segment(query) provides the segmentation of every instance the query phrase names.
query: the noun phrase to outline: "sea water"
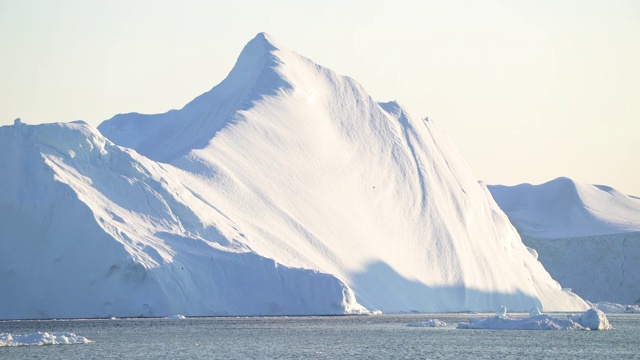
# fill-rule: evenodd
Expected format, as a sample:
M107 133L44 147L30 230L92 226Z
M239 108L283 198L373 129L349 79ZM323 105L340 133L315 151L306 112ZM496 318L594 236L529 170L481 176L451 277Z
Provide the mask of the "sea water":
M478 359L566 358L595 359L611 358L620 359L640 358L640 314L617 314L607 316L616 330L608 331L523 331L461 330L454 328L458 322L467 321L469 317L481 317L486 315L452 314L417 314L411 315L348 316L336 317L282 317L153 319L18 321L0 321L0 333L28 334L40 331L74 333L92 340L90 344L7 347L0 348L0 359L197 359L256 359L267 358L290 359L390 359L394 358L447 359L471 358ZM410 323L424 322L435 318L448 323L447 327L408 327Z

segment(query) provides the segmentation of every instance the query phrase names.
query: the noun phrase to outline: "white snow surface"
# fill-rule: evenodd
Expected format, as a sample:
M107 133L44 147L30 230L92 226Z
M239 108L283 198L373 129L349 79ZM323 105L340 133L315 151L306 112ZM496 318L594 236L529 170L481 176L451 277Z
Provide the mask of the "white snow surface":
M582 314L572 315L565 319L562 319L542 314L531 316L527 318L511 318L504 315L491 316L484 319L471 318L468 323L458 323L457 329L476 329L499 330L612 330L613 328L608 321L607 317L602 311L595 309L590 309Z
M582 297L592 302L611 302L625 304L640 304L640 268L637 264L640 257L640 199L625 195L607 186L583 184L567 178L559 178L540 185L523 184L511 187L505 186L488 186L499 206L503 209L520 234L524 243L536 251L542 263L555 279Z
M285 48L265 34L258 34L243 50L233 70L223 82L180 109L157 115L122 114L99 125L100 133L83 123L5 126L0 128L0 165L9 175L0 190L0 289L0 318L86 317L242 314L249 315L366 313L366 308L392 312L483 311L503 305L522 312L537 306L547 311L574 311L589 308L582 298L562 290L524 245L484 185L479 184L450 141L432 121L415 117L396 102L378 103L353 79L338 75Z
M82 336L79 336L73 333L68 333L64 332L60 333L38 332L30 334L22 335L19 334L13 335L9 333L0 333L0 347L40 345L59 345L82 344L91 343L92 341Z

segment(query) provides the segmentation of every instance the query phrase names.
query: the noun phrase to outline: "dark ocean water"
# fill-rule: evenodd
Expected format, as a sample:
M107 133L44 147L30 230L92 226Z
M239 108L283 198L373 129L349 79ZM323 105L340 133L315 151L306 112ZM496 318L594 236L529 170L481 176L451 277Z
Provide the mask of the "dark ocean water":
M277 358L282 359L460 359L519 359L526 358L549 359L627 359L640 358L640 314L621 314L608 316L615 329L611 331L518 331L456 330L456 324L469 318L468 314L425 314L421 315L399 315L320 317L193 318L177 320L157 319L75 320L41 321L0 321L0 333L27 334L38 331L75 333L94 341L88 344L9 347L0 348L0 359L237 359ZM444 320L450 326L442 328L406 327L408 323L426 321L430 319Z

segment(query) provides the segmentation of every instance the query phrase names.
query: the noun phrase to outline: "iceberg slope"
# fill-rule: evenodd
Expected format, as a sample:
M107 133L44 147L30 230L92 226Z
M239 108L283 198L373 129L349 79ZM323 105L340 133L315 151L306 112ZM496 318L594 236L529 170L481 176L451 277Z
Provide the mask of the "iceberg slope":
M359 304L384 311L437 311L488 310L504 305L523 311L535 306L549 310L582 310L587 305L575 295L563 291L521 242L518 235L485 188L479 184L450 141L431 120L417 118L396 102L378 103L353 79L341 76L281 46L266 34L259 34L245 48L226 80L180 109L157 115L121 114L101 124L98 129L115 143L133 148L147 157L182 168L181 181L204 202L211 204L243 234L234 240L256 253L292 267L314 269L334 275L355 291Z
M610 301L623 304L631 304L640 302L640 267L636 266L640 255L640 199L625 195L607 186L583 184L567 178L559 178L540 185L523 184L511 187L498 185L489 187L496 201L507 214L526 244L538 252L540 260L556 280L591 302Z
M94 129L83 123L0 126L0 165L6 173L0 191L0 289L0 319L69 317L138 316L157 316L180 313L188 315L339 314L360 309L348 287L333 276L309 270L290 268L251 252L233 239L238 235L235 226L196 197L176 179L179 170L155 163L130 150L113 145Z

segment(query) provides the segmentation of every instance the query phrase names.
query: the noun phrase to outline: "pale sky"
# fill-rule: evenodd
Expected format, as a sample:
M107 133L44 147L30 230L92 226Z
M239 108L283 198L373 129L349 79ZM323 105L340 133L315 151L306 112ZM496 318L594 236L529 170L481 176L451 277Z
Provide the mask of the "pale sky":
M281 44L341 74L357 79L378 101L397 100L415 114L435 120L453 140L478 179L493 184L541 183L563 175L581 182L610 185L627 194L640 195L640 1L546 1L390 1L382 0L350 1L232 1L0 0L0 125L10 124L18 117L28 124L83 119L94 126L120 112L158 113L180 107L220 82L230 71L243 46L259 32L267 32Z

